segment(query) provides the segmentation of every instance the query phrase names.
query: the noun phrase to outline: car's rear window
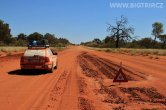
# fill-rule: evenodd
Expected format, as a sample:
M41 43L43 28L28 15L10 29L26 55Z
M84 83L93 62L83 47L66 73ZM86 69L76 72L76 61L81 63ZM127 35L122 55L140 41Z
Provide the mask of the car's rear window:
M24 54L24 56L35 56L33 55L45 56L45 50L44 49L42 50L26 50Z

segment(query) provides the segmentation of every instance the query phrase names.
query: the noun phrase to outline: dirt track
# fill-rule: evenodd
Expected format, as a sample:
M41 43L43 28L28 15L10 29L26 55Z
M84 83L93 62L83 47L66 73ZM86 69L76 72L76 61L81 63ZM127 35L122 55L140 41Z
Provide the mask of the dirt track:
M148 57L136 56L129 56L121 54L109 53L102 52L90 50L86 49L82 47L71 47L63 51L58 54L58 69L54 73L50 74L46 74L41 71L29 71L25 74L21 74L20 71L19 62L21 54L12 56L4 57L0 58L0 110L112 110L110 109L117 110L162 110L166 109L166 67L166 57L162 57L158 59L149 59ZM130 82L126 83L122 83L120 86L116 83L112 83L112 81L115 76L118 69L121 60L123 64L123 70Z

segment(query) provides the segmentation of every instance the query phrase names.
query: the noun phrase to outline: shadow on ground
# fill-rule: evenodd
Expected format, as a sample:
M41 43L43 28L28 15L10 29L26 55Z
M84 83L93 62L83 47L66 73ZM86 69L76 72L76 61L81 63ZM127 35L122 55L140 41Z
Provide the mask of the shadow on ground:
M9 75L38 75L47 74L48 72L44 70L26 70L22 71L19 69L11 71L8 72Z

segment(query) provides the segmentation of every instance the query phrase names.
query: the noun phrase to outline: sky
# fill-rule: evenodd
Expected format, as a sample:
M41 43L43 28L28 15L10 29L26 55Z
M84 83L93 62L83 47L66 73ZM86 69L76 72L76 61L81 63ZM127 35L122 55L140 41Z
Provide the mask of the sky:
M120 18L121 15L127 17L129 22L127 26L132 26L135 30L133 36L140 36L140 38L145 37L151 37L152 24L157 21L163 23L166 29L166 0L0 0L0 19L9 24L11 30L11 34L16 37L20 33L30 34L34 32L38 32L42 34L48 33L55 34L56 37L62 37L67 38L70 42L75 43L85 42L97 38L103 39L110 34L107 30L108 24L115 25L115 20ZM143 5L142 7L119 8L111 7L113 3L138 3L150 3L148 4L154 3L159 7L152 7L148 8Z

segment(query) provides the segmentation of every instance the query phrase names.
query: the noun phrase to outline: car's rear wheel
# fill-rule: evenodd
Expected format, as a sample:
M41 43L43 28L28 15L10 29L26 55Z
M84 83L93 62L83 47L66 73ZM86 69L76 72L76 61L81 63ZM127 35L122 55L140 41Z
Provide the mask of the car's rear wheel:
M55 65L54 69L57 69L58 65L58 62L56 62L56 67Z
M49 73L53 73L54 69L53 63L52 66L50 70L48 70Z
M21 69L21 73L25 73L26 71L26 69Z

